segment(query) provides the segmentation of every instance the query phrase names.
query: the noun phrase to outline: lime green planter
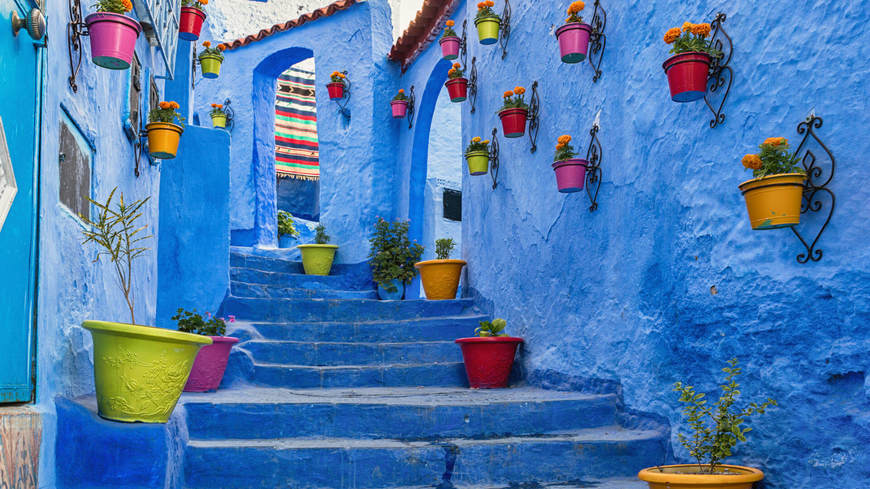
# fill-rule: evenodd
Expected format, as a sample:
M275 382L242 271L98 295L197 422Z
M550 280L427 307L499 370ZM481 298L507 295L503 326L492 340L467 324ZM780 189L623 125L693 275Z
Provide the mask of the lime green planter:
M92 333L94 348L94 375L99 415L110 420L130 422L166 423L176 404L186 383L200 347L213 343L210 337L159 328L100 321L84 321L82 326Z
M213 127L218 128L226 128L226 114L212 114L211 117L213 123Z
M329 244L306 244L296 246L301 251L303 267L306 274L313 275L329 275L338 246Z
M488 151L472 151L465 154L470 174L474 176L486 174L488 170L489 156Z
M479 40L481 44L488 45L496 43L498 40L500 25L500 19L497 17L487 17L474 20L477 28Z
M202 71L202 76L205 78L217 78L219 75L222 62L222 58L212 55L204 55L199 58Z

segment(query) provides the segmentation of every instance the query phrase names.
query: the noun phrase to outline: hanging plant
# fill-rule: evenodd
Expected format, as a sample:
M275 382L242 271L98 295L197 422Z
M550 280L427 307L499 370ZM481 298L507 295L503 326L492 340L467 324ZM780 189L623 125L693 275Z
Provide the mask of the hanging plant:
M180 108L178 103L171 101L161 101L156 109L151 110L148 118L149 122L146 126L148 137L149 152L154 158L171 159L176 156L181 135L184 129L184 117L176 110Z
M570 135L561 135L557 141L556 150L552 167L555 173L559 192L564 193L571 193L581 191L584 187L586 172L588 164L587 160L575 158L577 155L570 143L572 139Z
M745 199L751 225L754 230L762 230L793 226L799 223L804 185L806 174L795 154L790 151L787 139L782 137L767 138L760 146L760 154L747 154L742 159L742 163L745 168L753 171L753 179L741 183L739 187Z
M223 51L227 48L224 44L219 44L214 48L211 47L211 41L204 41L202 44L204 48L203 50L198 56L201 68L203 78L216 78L219 76L222 63L224 59Z
M451 69L448 72L448 81L444 83L448 90L449 96L452 102L458 103L467 100L468 79L464 78L464 73L459 62L453 64Z
M393 98L391 102L391 106L392 114L393 118L403 118L406 116L408 107L408 98L405 93L404 89L399 89L397 94Z
M225 112L223 104L212 103L211 105L212 109L209 113L213 123L213 127L218 128L226 128L227 113Z
M483 175L488 172L489 154L489 140L482 140L481 137L473 137L465 151L465 155L470 175L474 176Z
M439 41L441 47L443 59L453 60L458 58L461 45L461 40L453 28L455 24L454 20L447 20L445 26L442 37Z
M330 76L331 81L327 86L330 99L339 99L343 98L346 86L346 76L343 72L335 71Z
M101 0L95 5L98 12L88 15L85 19L89 34L92 60L95 64L104 68L119 70L130 68L137 38L142 29L140 23L124 15L133 9L131 0Z
M585 8L585 4L582 0L578 0L571 3L567 10L568 16L565 20L566 23L557 29L555 34L559 42L561 59L565 63L578 63L586 60L588 49L588 45L592 29L590 25L584 23L582 17L578 14Z
M182 6L179 21L179 38L184 40L191 41L198 40L205 17L206 19L205 7L208 3L208 0L182 0Z
M710 23L694 24L686 21L681 28L673 28L667 31L664 36L665 43L673 45L670 51L674 55L662 64L668 78L672 100L676 102L689 102L701 99L705 96L710 65L713 59L721 57L722 52L712 47L707 39L711 32L711 27Z
M526 122L528 115L529 106L525 103L524 99L525 87L518 86L503 93L503 105L498 114L501 119L504 134L506 138L515 138L522 137L525 133Z
M486 0L477 4L478 9L474 22L478 32L479 41L481 44L488 45L496 43L498 39L501 22L499 15L491 8L494 6L493 0Z

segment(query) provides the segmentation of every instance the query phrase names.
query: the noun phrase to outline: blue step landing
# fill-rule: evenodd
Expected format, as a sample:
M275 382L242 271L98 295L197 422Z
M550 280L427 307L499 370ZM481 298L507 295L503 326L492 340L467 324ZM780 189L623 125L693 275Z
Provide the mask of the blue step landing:
M233 281L230 287L231 295L240 298L313 298L336 299L377 299L377 290L351 290L323 289L299 284L299 287L287 287L276 285L255 284Z
M367 262L352 264L334 264L329 276L305 275L301 262L271 257L253 255L232 251L230 257L231 280L250 283L282 285L295 287L324 288L329 288L337 290L373 290L375 286L372 281L370 267Z
M286 363L309 366L383 365L398 364L415 364L445 362L452 363L462 362L461 348L452 341L375 343L371 342L312 342L261 340L251 340L240 346L250 352L257 362L277 364Z
M434 316L457 315L473 312L473 302L469 299L463 299L439 301L416 300L396 301L384 301L365 299L285 299L263 298L241 298L229 296L224 301L221 307L222 315L234 315L238 318L257 322L352 321L400 320Z
M332 366L328 367L316 366L259 363L255 360L250 382L259 385L298 388L365 387L442 386L468 386L463 362L454 362L411 364L365 365Z
M487 320L488 316L477 314L466 314L399 319L328 321L268 322L253 322L251 327L261 338L277 340L319 342L340 342L344 341L373 342L451 341L457 338L472 336L480 321ZM246 324L240 321L239 325Z

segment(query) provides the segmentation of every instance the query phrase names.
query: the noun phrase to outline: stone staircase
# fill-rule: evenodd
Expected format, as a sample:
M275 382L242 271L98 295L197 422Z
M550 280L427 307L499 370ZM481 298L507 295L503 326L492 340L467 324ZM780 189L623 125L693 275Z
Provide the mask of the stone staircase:
M183 448L183 486L190 489L455 488L569 488L638 489L646 486L633 477L640 468L664 462L667 444L666 430L623 427L619 398L615 393L588 393L547 390L525 385L501 390L468 390L460 350L453 339L471 334L478 321L486 318L466 299L447 301L377 301L371 279L353 267L338 266L329 277L305 276L298 263L234 252L231 259L232 286L221 312L237 317L231 334L242 340L233 354L222 389L215 393L185 394L180 403L189 438Z

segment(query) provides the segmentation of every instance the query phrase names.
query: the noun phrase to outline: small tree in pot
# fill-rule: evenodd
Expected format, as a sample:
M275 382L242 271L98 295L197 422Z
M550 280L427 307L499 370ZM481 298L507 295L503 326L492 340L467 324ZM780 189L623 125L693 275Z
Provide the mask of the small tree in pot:
M476 337L461 338L454 341L461 346L468 381L471 388L502 388L507 387L510 374L517 348L523 342L522 338L508 336L505 332L506 320L498 318L491 321L481 321L475 332Z
M319 223L315 230L315 243L298 245L297 247L300 251L302 256L303 266L305 273L311 275L329 275L334 259L335 254L339 245L328 244L330 240L330 236L326 234L324 225Z
M437 259L419 262L414 265L420 272L423 287L428 300L438 300L455 299L462 269L467 263L462 260L452 260L448 258L455 245L452 239L447 239L437 239L436 244L436 255Z
M374 281L378 283L378 294L381 299L398 300L404 296L404 288L416 275L417 271L414 265L418 262L424 250L422 246L410 240L408 236L409 226L409 221L397 221L389 222L379 217L375 225L375 230L370 239L371 246L369 256Z
M223 318L215 318L208 312L205 319L194 310L189 312L180 307L171 319L177 321L178 331L210 337L213 343L202 348L197 355L184 389L187 392L204 392L218 389L224 374L232 347L239 339L232 337L224 336L226 331L226 323ZM235 321L234 315L228 317L230 323Z

